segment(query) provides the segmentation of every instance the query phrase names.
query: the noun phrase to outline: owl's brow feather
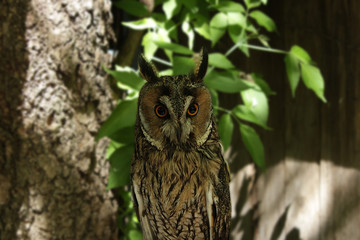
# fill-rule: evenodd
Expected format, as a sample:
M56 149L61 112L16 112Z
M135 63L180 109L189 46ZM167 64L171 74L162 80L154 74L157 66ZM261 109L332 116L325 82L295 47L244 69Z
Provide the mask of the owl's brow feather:
M194 96L195 98L195 90L197 89L189 87L185 87L183 90L183 94L186 96Z
M161 91L161 95L163 95L170 96L171 90L170 92L170 88L166 86L162 86Z

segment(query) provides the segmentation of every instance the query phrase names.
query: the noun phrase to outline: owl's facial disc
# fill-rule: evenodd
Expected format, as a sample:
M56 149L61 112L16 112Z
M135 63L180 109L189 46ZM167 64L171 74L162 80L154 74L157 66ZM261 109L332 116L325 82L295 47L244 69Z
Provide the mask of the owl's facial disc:
M201 145L206 141L211 129L211 122L212 112L211 97L207 88L203 84L193 85L181 80L181 85L176 77L182 77L180 76L164 79L162 84L158 83L156 87L150 85L141 91L142 98L139 104L139 114L142 131L149 142L160 150L164 149L166 145L182 149L187 149Z

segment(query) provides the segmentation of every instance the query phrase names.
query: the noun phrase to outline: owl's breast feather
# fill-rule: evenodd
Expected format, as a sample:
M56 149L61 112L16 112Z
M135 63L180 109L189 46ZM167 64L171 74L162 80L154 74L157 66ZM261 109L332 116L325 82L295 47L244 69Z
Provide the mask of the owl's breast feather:
M209 207L207 201L208 190L218 181L217 176L222 161L216 155L214 159L204 158L204 154L198 151L188 152L176 151L172 153L172 159L166 159L169 155L163 151L157 151L147 155L148 159L138 161L133 167L139 171L134 171L133 180L133 184L138 186L135 191L137 198L141 198L141 207L139 206L141 222L145 222L143 228L150 228L153 235L160 239L190 239L196 236L196 239L210 239Z

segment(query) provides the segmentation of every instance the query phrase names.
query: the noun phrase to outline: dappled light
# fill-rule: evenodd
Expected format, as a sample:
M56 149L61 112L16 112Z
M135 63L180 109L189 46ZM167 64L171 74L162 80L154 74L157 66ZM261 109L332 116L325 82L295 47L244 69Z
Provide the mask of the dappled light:
M335 236L347 237L352 240L354 236L359 236L360 232L357 223L359 216L360 204L358 200L359 194L360 170L333 165L330 161L323 160L320 164L287 159L268 169L255 180L251 177L254 170L251 164L246 166L233 176L231 184L233 207L233 239L250 239L243 236L256 236L260 239L331 239ZM245 229L240 226L247 225ZM250 221L248 215L251 212ZM261 199L257 203L256 199Z

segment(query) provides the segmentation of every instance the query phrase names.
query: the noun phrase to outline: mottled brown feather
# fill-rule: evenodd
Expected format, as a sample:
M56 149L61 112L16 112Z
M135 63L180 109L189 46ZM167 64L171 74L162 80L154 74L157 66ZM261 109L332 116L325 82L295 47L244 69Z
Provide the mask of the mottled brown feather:
M131 166L132 196L137 215L141 223L144 239L228 239L230 230L230 197L229 186L230 176L227 164L222 155L222 149L216 127L215 119L213 115L210 93L202 81L194 80L197 74L205 75L207 64L207 54L198 68L196 74L160 77L160 81L148 81L140 92L135 132L135 151ZM155 115L154 109L157 104L162 104L168 108L169 113L166 117L162 118ZM196 115L190 116L186 114L187 108L195 102L200 108ZM151 64L141 63L149 77L153 75Z

